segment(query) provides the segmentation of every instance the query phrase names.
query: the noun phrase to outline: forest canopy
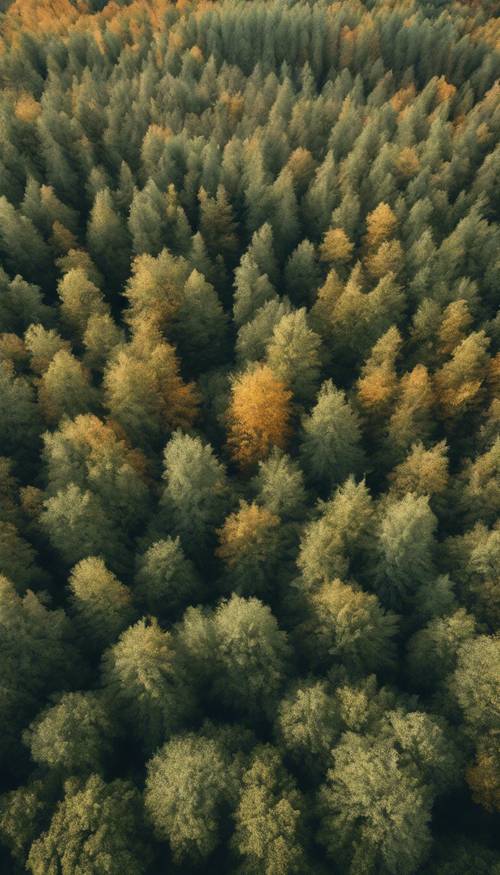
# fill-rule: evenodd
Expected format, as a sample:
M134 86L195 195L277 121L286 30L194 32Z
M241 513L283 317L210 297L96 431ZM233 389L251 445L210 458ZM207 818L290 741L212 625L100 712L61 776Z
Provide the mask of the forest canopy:
M0 22L0 873L19 875L500 875L500 551L499 318L500 256L500 23L496 3L429 0L177 0L1 0Z

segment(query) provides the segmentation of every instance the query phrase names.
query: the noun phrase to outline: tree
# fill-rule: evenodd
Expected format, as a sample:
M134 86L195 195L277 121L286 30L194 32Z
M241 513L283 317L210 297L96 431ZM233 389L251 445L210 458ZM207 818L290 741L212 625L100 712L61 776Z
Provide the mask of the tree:
M284 315L275 326L272 337L267 348L267 362L275 375L281 379L291 390L296 400L302 403L310 402L315 396L320 377L321 361L320 354L321 340L319 336L309 328L305 308Z
M255 598L245 599L233 594L229 601L221 603L213 615L212 624L215 650L212 680L212 689L215 700L230 711L255 721L261 715L271 711L288 672L290 652L286 634L280 630L270 609Z
M32 323L25 332L24 343L26 348L30 355L30 366L33 372L41 375L46 371L56 353L62 350L70 351L70 344L60 336L56 330L44 328L40 323Z
M462 644L474 637L476 628L476 621L473 615L467 613L462 607L447 615L434 618L423 628L416 632L408 642L408 668L411 680L417 688L428 689L439 688L455 668L458 653Z
M98 390L91 384L90 375L78 359L65 349L60 349L53 357L45 372L41 376L38 393L39 403L44 416L49 424L57 424L64 416L72 418L80 414L96 410L98 402Z
M101 772L106 766L112 751L112 742L116 734L116 730L100 693L90 691L65 693L58 697L57 702L41 711L23 735L24 743L29 746L32 758L38 764L72 775L80 773Z
M299 642L313 668L324 670L329 669L335 660L340 660L347 669L356 672L375 672L395 663L394 639L398 629L397 618L391 612L385 613L376 596L364 592L354 585L345 584L337 579L323 585L309 596L305 619L298 630Z
M32 388L25 378L16 376L10 363L0 361L0 451L2 455L11 456L23 463L32 458L32 454L37 445L41 426L39 415Z
M231 590L241 595L271 595L269 580L274 579L275 585L282 553L283 545L279 525L280 519L267 509L254 503L250 504L242 502L238 511L231 514L227 517L222 528L218 530L219 544L216 553L224 562L226 569L225 577Z
M435 376L436 392L438 402L443 416L452 419L463 414L470 409L474 409L481 402L483 394L483 385L488 357L487 352L489 341L484 331L472 333L455 348L451 360L445 363Z
M135 335L131 343L118 349L116 356L112 357L104 374L104 389L106 403L113 419L117 421L134 444L150 451L157 450L169 433L178 427L190 428L197 414L197 397L193 384L183 382L179 372L179 363L173 346L162 340L158 332L146 324Z
M165 486L161 501L174 528L181 537L183 545L189 554L204 555L206 548L212 541L216 527L222 523L231 502L231 493L225 468L215 455L211 445L202 443L201 439L177 431L166 446L164 453L164 476Z
M278 706L275 728L278 739L297 766L302 767L307 777L322 776L330 763L330 751L339 738L342 727L338 704L326 681L311 679L297 680Z
M0 834L3 844L9 848L12 858L20 867L25 868L25 864L31 844L49 824L53 792L54 788L47 782L38 779L21 786L2 795L0 803Z
M466 724L473 734L483 731L500 729L500 699L498 687L498 675L500 668L500 638L493 636L480 635L463 642L458 650L456 670L450 679L450 688L463 713Z
M304 515L307 495L305 490L303 474L299 464L276 447L266 460L259 462L258 471L254 479L254 486L257 502L270 512L284 520L301 519Z
M412 875L425 860L429 852L430 838L428 823L430 816L430 801L420 783L400 763L397 751L382 741L375 742L353 733L346 733L334 751L334 766L328 773L327 784L320 790L320 802L322 817L319 837L329 856L342 864L347 871L373 873L384 870L392 874Z
M142 620L125 630L118 641L104 654L102 664L102 679L107 699L116 711L117 719L121 719L139 741L146 755L150 755L192 715L193 709L192 695L185 683L177 658L171 633L161 630L154 618L150 621Z
M391 411L398 387L398 379L395 366L397 357L402 345L402 339L398 329L393 326L379 338L373 347L369 357L363 366L357 385L358 399L371 424L376 435L378 425L383 424Z
M183 363L191 372L198 373L221 360L227 341L227 317L213 286L195 269L189 276L184 286L181 303L174 317L175 321L172 331L172 337L176 343Z
M0 660L2 676L1 701L1 733L0 754L6 770L9 765L9 759L18 752L19 737L22 729L35 715L45 697L56 689L63 689L71 680L74 673L80 668L73 645L71 626L63 610L50 610L44 605L42 600L29 590L21 599L8 579L0 576L0 626L2 631L0 647Z
M307 584L313 584L332 580L338 577L347 579L350 574L363 574L372 557L374 538L374 511L372 499L364 481L357 485L351 476L342 486L338 487L334 495L329 501L320 503L318 507L320 514L319 518L307 524L303 531L297 563Z
M387 203L382 202L366 217L366 222L367 230L365 243L368 249L376 250L381 244L390 239L393 235L397 225L397 218Z
M284 315L290 313L291 307L287 299L281 301L277 298L271 298L257 310L252 319L239 327L235 348L238 362L244 365L264 358L269 344L272 339L274 330Z
M475 763L467 769L466 774L467 782L471 789L473 798L476 803L481 805L490 813L500 810L500 762L498 740L498 731L492 731L479 740Z
M103 313L102 315L94 314L88 319L82 341L85 349L84 360L86 367L98 371L104 370L111 356L119 346L124 345L125 339L124 334L109 313Z
M112 289L119 290L127 278L130 266L131 246L130 235L120 215L115 211L111 195L106 187L96 193L87 228L87 242L89 250L91 256L110 284Z
M231 263L239 249L237 234L237 226L232 207L227 194L223 186L219 184L215 198L210 197L202 187L198 195L200 207L199 229L206 244L209 255L213 257L220 254Z
M29 282L36 282L42 276L45 280L44 285L53 275L50 252L49 248L30 219L20 213L5 197L0 196L0 251L7 267L13 274L20 274Z
M325 232L320 249L320 256L322 260L330 264L337 263L342 264L350 261L354 245L342 228L332 228Z
M58 293L61 303L60 307L62 321L67 331L75 334L77 338L82 339L89 320L92 316L102 316L108 314L108 307L99 288L90 280L83 268L73 268L67 272L58 284Z
M300 305L308 305L315 299L316 293L321 280L321 275L317 261L315 246L308 240L303 240L288 258L285 267L284 276L287 293L293 302Z
M435 575L434 557L436 548L435 535L437 520L429 506L428 497L408 493L402 499L393 501L387 505L379 527L377 548L378 558L375 574L377 591L385 604L400 609L414 600L418 589L431 581Z
M15 587L17 592L24 593L28 588L32 589L44 581L44 575L37 566L35 560L36 555L32 545L21 536L16 526L10 522L0 522L0 575L4 576L10 580Z
M11 280L2 268L0 268L0 331L21 333L32 323L50 323L51 317L51 310L43 301L43 297L39 287L25 281L21 276L17 275Z
M233 318L237 325L241 326L254 318L263 305L270 301L277 299L277 294L266 273L261 273L261 269L251 254L248 252L243 255L239 266L235 269L235 291L233 303Z
M435 399L431 378L425 365L418 364L411 372L403 375L400 382L398 396L387 429L387 449L399 461L416 441L427 441L431 435L435 425L433 414Z
M149 493L146 478L146 460L138 450L132 449L119 430L92 415L81 415L71 421L65 420L58 429L44 435L43 459L46 465L49 495L56 495L59 491L74 484L82 490L90 490L99 501L107 516L121 529L136 529L147 515L149 508Z
M170 619L188 606L200 600L203 595L203 587L193 564L183 553L179 537L154 542L138 559L134 582L134 594L147 611L157 617Z
M220 842L223 823L235 802L237 773L231 765L227 754L215 740L193 733L179 735L168 741L149 762L146 784L145 805L157 836L160 840L168 840L175 860L180 863L186 859L200 864L211 854Z
M268 365L260 365L235 377L232 386L232 395L228 413L228 444L232 454L242 467L246 467L268 455L274 445L284 450L290 434L290 402L292 395L283 381L277 378Z
M113 573L109 571L101 557L89 556L78 563L72 570L69 581L70 604L83 640L92 648L100 650L114 642L120 633L131 624L135 617L130 590L119 581Z
M419 496L441 495L447 488L449 479L448 470L447 446L446 441L441 441L428 450L424 446L421 441L413 444L410 451L405 460L394 469L389 476L391 483L391 491L396 495L401 498L407 493L411 492Z
M321 386L316 403L310 415L306 415L302 421L302 436L300 450L304 466L310 478L313 482L331 487L343 481L351 474L360 474L364 465L364 455L361 443L361 431L358 417L343 393L334 386L332 381L328 380Z
M279 279L279 269L273 245L273 232L270 224L267 222L253 233L250 245L247 251L252 260L257 266L261 275L266 274L273 285L275 285Z
M239 870L246 875L289 875L306 871L303 843L304 799L282 764L278 752L271 745L257 747L254 751L252 761L242 777L242 788L238 807L235 814L236 826L232 842L234 848L244 860Z
M74 778L65 783L65 796L57 807L49 827L32 845L28 858L27 865L32 875L42 875L55 866L65 875L77 872L86 873L105 871L112 875L125 871L131 875L145 875L150 858L150 852L147 846L139 793L129 781L117 780L107 784L97 775L92 775L84 782Z
M125 317L131 326L140 325L146 320L162 332L169 327L176 312L182 302L184 286L190 272L189 263L183 258L174 256L166 249L162 249L156 258L148 254L139 255L132 263L132 274L126 285L125 295L130 305Z
M51 543L67 566L71 566L90 555L101 555L114 567L122 554L122 562L125 557L119 531L102 507L100 499L89 490L83 490L71 483L46 500L40 518L40 524L47 534Z

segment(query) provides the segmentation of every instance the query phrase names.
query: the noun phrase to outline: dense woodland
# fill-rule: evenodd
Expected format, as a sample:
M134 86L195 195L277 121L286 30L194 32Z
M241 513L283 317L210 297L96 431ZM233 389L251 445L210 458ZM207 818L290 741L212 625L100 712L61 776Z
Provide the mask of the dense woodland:
M0 67L0 871L17 875L500 875L500 692L499 365L500 29L494 2L269 0L206 2L67 0L2 0Z

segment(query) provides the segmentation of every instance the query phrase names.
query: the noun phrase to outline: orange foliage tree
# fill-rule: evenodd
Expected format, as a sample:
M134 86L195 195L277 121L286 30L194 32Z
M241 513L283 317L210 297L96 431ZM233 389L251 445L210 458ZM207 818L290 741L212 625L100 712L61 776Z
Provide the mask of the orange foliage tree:
M232 386L232 396L228 413L228 444L234 459L245 467L267 456L273 446L284 449L290 435L291 400L292 394L283 382L277 378L269 366L263 365L236 377Z

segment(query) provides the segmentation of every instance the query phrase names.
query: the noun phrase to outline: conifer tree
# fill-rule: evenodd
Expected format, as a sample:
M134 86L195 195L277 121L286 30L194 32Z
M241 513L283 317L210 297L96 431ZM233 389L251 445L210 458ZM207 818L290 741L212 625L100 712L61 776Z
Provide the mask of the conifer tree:
M261 365L253 370L249 370L233 380L232 395L228 415L228 443L234 458L244 467L266 457L274 446L285 449L290 432L290 402L292 394L286 387L285 383L276 377L269 366Z
M145 875L150 856L146 841L139 792L129 781L117 780L107 784L97 775L91 775L86 782L71 779L65 785L65 796L58 805L48 829L32 845L28 859L28 867L32 875L41 875L54 865L58 866L62 875L68 875L76 871L107 870L112 875L125 871L133 875Z
M140 742L146 754L151 755L193 712L193 699L183 680L177 661L172 635L168 632L161 630L156 620L141 620L123 633L117 643L104 654L102 665L102 678L105 692L117 715Z
M317 402L310 415L304 417L302 424L301 454L306 471L313 482L324 484L330 488L346 479L351 474L360 474L364 464L364 455L361 444L361 431L358 418L356 414L342 392L329 380L323 384L318 395Z
M382 868L391 873L401 872L410 875L425 861L429 852L431 839L428 824L430 813L430 801L424 787L410 773L400 766L397 751L382 742L372 742L367 738L347 732L334 750L334 765L328 773L328 780L320 795L320 805L323 813L320 830L320 840L326 849L328 856L339 861L351 872L362 866L365 872L373 873ZM379 817L380 805L384 805L387 813L383 818Z
M250 875L280 873L287 875L307 871L303 845L304 801L292 778L286 771L275 748L269 745L256 748L249 767L243 775L241 795L235 816L236 827L233 839L233 847L243 859L241 871Z
M92 386L89 373L77 358L65 349L60 349L52 358L46 370L41 376L38 392L39 404L47 423L55 425L65 416L71 418L97 409L99 396L96 388Z
M196 603L203 596L203 587L192 562L184 556L179 537L154 542L138 560L135 577L134 593L150 614L161 618L175 615L189 604Z
M107 569L103 560L95 556L89 556L78 563L72 570L69 581L70 604L83 638L93 648L101 649L111 644L125 628L131 624L134 618L131 592Z
M238 326L251 320L265 303L278 297L266 273L261 273L260 268L248 251L242 258L239 266L235 272L235 291L233 309L233 318Z
M87 229L87 243L91 257L108 281L112 289L119 290L128 276L130 263L131 245L128 231L119 214L115 211L111 195L106 187L97 192L91 212Z
M32 758L35 762L66 774L85 774L91 772L102 772L112 751L112 742L117 733L100 693L89 691L82 693L69 692L59 696L57 702L40 712L23 736L23 742L29 746Z
M83 268L75 268L68 271L60 281L58 285L58 294L61 301L61 315L63 324L67 331L74 332L77 337L82 338L91 317L106 315L108 310L101 291L88 277Z
M271 369L291 390L296 401L304 403L310 402L315 396L319 382L321 362L320 351L321 340L316 333L309 328L305 308L283 316L274 329L272 338L267 348L267 361Z
M224 465L218 460L211 446L203 443L201 439L177 431L166 445L164 453L164 476L165 486L162 496L162 503L174 529L181 537L183 545L189 554L200 554L212 540L217 526L222 523L231 502L231 492Z
M184 284L181 302L176 312L172 335L182 360L191 371L198 372L220 361L225 351L227 336L227 318L216 292L213 287L197 270L193 270Z
M208 858L220 842L223 818L228 814L235 801L237 776L228 761L226 753L216 741L193 733L176 736L164 745L148 764L145 801L147 810L158 838L169 841L175 861L190 860L199 864Z

